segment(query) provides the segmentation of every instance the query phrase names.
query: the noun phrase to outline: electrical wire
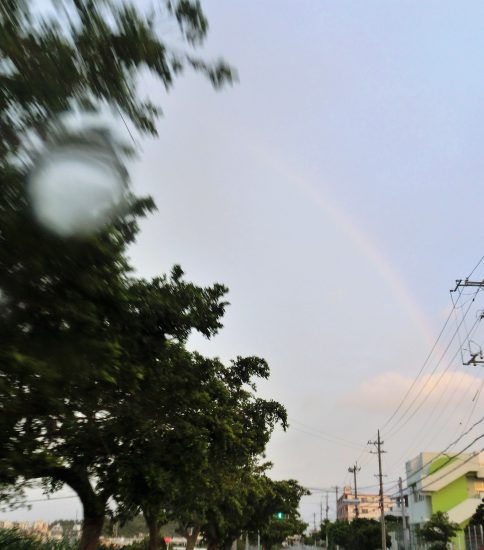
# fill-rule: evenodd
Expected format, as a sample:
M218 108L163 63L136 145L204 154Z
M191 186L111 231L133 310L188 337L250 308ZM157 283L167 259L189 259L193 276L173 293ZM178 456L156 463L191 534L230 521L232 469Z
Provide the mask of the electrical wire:
M443 326L440 331L430 350L413 381L411 385L405 393L403 397L400 401L398 405L391 415L383 425L381 429L383 431L390 423L400 410L408 396L411 392L426 367L439 343L439 342L443 335L446 328L449 323L462 292L459 295L457 300L453 306L446 319Z
M439 415L433 423L431 423L432 420L439 407L445 411L450 403L455 394L460 388L466 378L467 374L464 370L457 384L455 385L447 384L444 390L437 399L437 401L431 411L426 416L421 428L415 438L413 438L414 443L411 448L414 449L420 447L422 441L427 437L427 433L432 429L432 437L426 441L427 445L442 433L442 429L448 430L448 422L443 422L447 417L452 418L452 416ZM407 448L399 460L400 463L405 456L411 456L412 452ZM455 391L449 395L447 400L442 405L442 401L451 387ZM441 375L434 388L440 383L447 371L447 368ZM435 429L434 427L438 422L442 423L443 428L439 430ZM457 404L456 409L466 396L465 392ZM457 372L457 367L456 367L453 372ZM414 416L418 410L417 409L412 416ZM407 420L410 421L411 417Z
M50 497L39 499L23 500L22 499L21 504L30 504L44 502L70 499L79 498L78 495L69 495L71 496Z
M426 367L439 343L459 301L463 293L464 287L461 287L456 301L452 300L453 305L436 339L423 363L413 381L411 385L405 393L398 405L391 415L383 425L380 431L382 431L386 428L399 412L407 398L409 396L418 380ZM466 279L467 280L474 274L484 260L484 255L483 255L468 275ZM471 302L471 305L475 299L475 295L474 298ZM479 287L475 294L479 291Z
M435 422L429 426L429 422L433 417L448 390L450 386L448 384L443 393L441 393L436 403L424 422L423 429L420 430L421 437L417 440L417 443L411 448L417 448L420 444L424 435L428 432L429 428L434 426ZM441 374L432 391L437 387L453 362L458 354L459 349L454 355L446 369ZM424 399L407 420L400 428L401 429L405 426L424 404L425 400ZM407 448L398 460L398 464L401 464L405 456L411 456ZM482 319L479 317L474 324L470 331L466 336L466 338L470 337L477 324ZM460 387L466 376L466 372L464 370L457 386ZM434 428L432 440L434 440L443 430L435 430ZM455 411L466 396L466 394L464 394L454 410ZM449 399L446 401L445 408L452 398L453 394L451 394ZM448 424L444 422L443 424L445 429L448 429ZM438 422L443 420L442 416L437 418L437 422ZM389 468L391 469L396 466L397 462L396 462ZM387 437L391 437L396 434L391 434ZM456 390L457 389L454 385L452 389Z
M448 456L448 460L442 464L435 470L421 477L419 481L421 482L429 477L435 475L439 471L452 462L460 456L480 439L484 438L484 434L481 434L472 441L456 454L451 456ZM423 470L425 466L429 465L431 463L427 463L427 464L414 471L411 472L409 476L406 476L405 481L406 482L417 473ZM455 468L447 473L439 479L441 479L456 470L461 464ZM473 458L471 457L465 460L462 464L464 464ZM435 462L437 457L434 457L431 462ZM441 454L437 456L441 456L445 453L441 453ZM473 456L479 453L475 452Z
M330 434L319 429L314 428L311 426L291 417L290 417L288 422L293 422L298 424L316 433L328 438L338 440L348 445L354 446L359 449L364 448L360 444L351 441L340 437L335 435Z
M463 430L465 430L471 419L475 411L484 383L484 379L483 379L479 388L473 399L473 404L471 408L471 411L463 427Z
M342 446L350 448L354 450L360 450L361 448L360 446L356 446L356 444L350 444L332 440L317 433L310 432L302 429L291 426L288 429L289 432L291 430L308 435L313 437L333 444L337 446Z
M416 395L404 412L399 421L394 425L393 430L386 437L387 439L397 434L415 415L420 409L433 391L441 381L443 376L448 370L460 351L460 349L456 352L445 370L441 374L437 382L428 394L424 396L424 398L407 419L398 427L399 424L405 417L427 386L433 375L435 374L443 359L447 353L455 338L457 332L455 332L436 365L425 382L420 388ZM475 297L469 305L464 316L459 326L459 328L469 312L470 308L474 302ZM469 335L478 323L479 323L480 319L478 318L475 322L469 333ZM476 296L480 289L479 287L476 292Z
M435 456L428 462L424 464L416 470L412 471L411 476L413 476L426 468L430 464L435 461L442 456L446 456L447 452L450 448L454 446L464 437L470 433L473 429L484 421L484 416L472 425L466 432L461 434L457 439L449 444L445 449ZM462 451L456 455L452 456L450 460L453 460L463 452L470 446L478 440L484 436L480 436L477 438ZM404 481L408 481L408 477L406 477ZM443 467L447 464L445 464L441 467Z
M447 472L427 485L426 486L422 486L420 490L425 490L432 485L438 481L439 481L458 469L459 468L463 465L470 461L484 451L484 447L478 451L476 451L469 456L469 457L454 468L451 471ZM430 476L428 475L421 479L425 479ZM484 437L484 435L480 437ZM435 473L434 471L432 475Z

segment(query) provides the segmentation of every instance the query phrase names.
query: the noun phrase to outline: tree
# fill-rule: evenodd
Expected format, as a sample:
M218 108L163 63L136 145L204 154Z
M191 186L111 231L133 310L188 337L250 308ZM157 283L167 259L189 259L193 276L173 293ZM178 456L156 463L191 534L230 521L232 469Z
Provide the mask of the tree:
M329 543L330 548L336 548L336 546L340 546L344 547L348 544L348 540L350 529L350 523L346 521L336 520L335 522L328 526L327 530Z
M122 411L129 407L128 395L143 378L143 364L130 362L130 350L123 344L128 331L146 328L146 320L141 321L134 298L151 300L147 308L154 308L149 336L168 350L168 339L184 342L192 329L209 336L219 330L225 290L220 284L205 289L183 282L179 268L170 277L147 282L132 280L125 252L136 236L137 219L155 208L151 200L131 197L129 210L96 236L84 239L62 239L41 230L31 216L26 189L27 175L33 161L29 145L47 136L49 122L65 111L73 108L97 110L107 103L126 116L140 132L156 134L155 120L160 111L152 102L139 100L136 93L139 70L146 69L169 88L183 67L190 66L206 74L217 88L234 75L224 62L208 63L190 53L173 52L157 35L155 16L139 13L134 2L75 0L56 3L56 16L33 15L30 0L7 0L0 5L0 182L0 253L1 339L0 402L3 445L0 454L0 485L8 490L31 479L44 478L52 490L66 483L80 496L85 514L80 549L95 549L118 472L115 459L122 455L128 429L118 421L127 417ZM188 0L166 1L165 13L178 25L181 37L192 47L201 44L209 27L198 2Z
M136 410L137 434L131 435L126 443L129 453L135 460L120 462L117 500L119 504L118 515L123 518L142 511L150 527L151 548L159 547L159 527L168 520L177 520L185 532L189 548L194 546L199 533L203 531L213 547L222 544L227 538L231 541L239 535L246 525L249 490L253 501L256 474L262 470L255 465L277 423L286 424L286 410L276 402L258 398L255 394L254 379L268 376L269 370L265 361L256 357L238 358L227 366L216 359L208 359L197 354L179 350L178 357L172 355L170 364L159 356L159 347L143 345L145 376L141 383L144 390L130 396L130 408ZM154 353L166 368L160 369L156 362L148 357L148 353ZM148 425L146 430L138 419L145 418Z
M320 531L319 536L320 540L326 541L328 536L329 539L329 532L332 521L327 518L326 517L320 525Z
M419 537L425 542L430 544L430 550L445 550L447 545L459 530L459 525L456 523L450 522L447 514L443 512L439 511L431 515L433 516L421 527L417 531Z
M234 71L222 61L208 63L193 53L193 48L201 45L207 35L208 23L197 0L166 0L146 15L140 12L133 1L118 3L107 0L63 0L55 3L54 15L40 17L32 13L32 0L5 0L0 7L0 51L2 58L0 97L0 160L2 164L15 158L25 149L25 134L34 131L43 137L47 133L49 120L74 107L92 110L107 102L123 112L141 132L156 133L155 119L160 113L159 107L149 101L140 100L137 93L138 77L141 69L147 70L163 83L167 89L172 86L176 76L188 66L205 74L216 88L234 79ZM165 20L172 20L179 30L181 39L192 48L186 51L171 49L156 33L160 23L156 15L161 8Z
M381 530L379 522L375 520L363 518L356 518L350 522L342 521L337 521L330 525L328 529L329 544L332 549L338 545L355 550L364 550L381 547ZM388 548L391 544L391 538L387 535L386 542Z
M478 526L479 525L483 525L484 527L484 500L483 498L480 504L479 504L471 518L469 524Z
M270 550L275 546L283 543L290 536L302 535L308 526L301 518L299 512L299 506L301 498L311 493L294 480L273 481L266 477L265 481L267 485L265 494L254 511L251 528L252 532L259 532L262 545L265 550Z
M57 335L56 345L61 347L61 357L56 356L54 347L40 350L34 355L34 347L24 356L23 369L19 369L17 356L21 341L3 351L5 384L2 394L2 405L7 413L1 420L8 443L0 452L2 472L8 475L26 478L48 478L54 482L54 488L60 482L68 483L78 494L84 507L84 524L82 544L89 545L98 537L106 510L108 499L116 495L120 465L126 460L141 463L147 458L133 452L129 442L139 437L148 422L139 414L135 404L143 399L153 408L156 403L167 404L158 394L144 392L143 379L146 373L141 364L128 362L129 354L120 343L126 330L115 323L127 323L126 319L132 309L132 302L115 302L116 308L111 312L103 307L104 318L98 319L99 309L83 296L79 304L70 300L69 304L76 304L77 310L69 317L64 314L63 320L71 327L76 327L77 316L91 306L89 325L80 332L85 335L90 325L99 328L99 344L93 335L82 343L87 347L83 354L76 348L79 356L74 356L75 368L64 360L68 355L64 349L63 334L67 332L66 349L73 335L64 329L47 332L48 338ZM209 321L211 308L216 306L224 290L220 289L211 297L195 305L205 291L184 283L178 273L160 283L160 295L165 293L165 309L159 303L157 313L165 312L165 326L156 325L160 338L160 354L165 356L159 367L167 382L166 390L178 383L184 384L183 376L175 371L187 352L173 342L164 345L162 336L175 338L197 322L190 319L191 315L202 316L207 327L217 327L217 320ZM113 342L116 335L116 354L109 355L110 359L97 364L94 352ZM37 327L33 326L29 341L35 344ZM96 293L93 299L111 298L103 293ZM63 285L54 289L57 297L62 296ZM101 330L103 321L109 321L109 330ZM186 303L183 308L177 302L176 294ZM48 341L43 330L41 343ZM143 332L137 332L137 338L142 338ZM43 319L40 315L39 324L43 327ZM52 305L47 312L52 315ZM134 310L134 318L139 314Z

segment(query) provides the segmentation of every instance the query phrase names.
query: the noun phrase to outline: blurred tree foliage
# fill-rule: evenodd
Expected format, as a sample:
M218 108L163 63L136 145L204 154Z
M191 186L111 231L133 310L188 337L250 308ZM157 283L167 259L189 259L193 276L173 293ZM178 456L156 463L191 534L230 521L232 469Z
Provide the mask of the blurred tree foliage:
M0 548L7 550L77 550L77 544L64 541L49 541L43 542L34 537L26 535L14 529L0 529Z
M123 113L140 132L156 133L156 119L160 112L159 106L147 99L140 99L137 91L141 72L149 72L169 90L175 79L187 66L205 74L216 88L234 79L235 72L222 60L211 63L196 55L196 48L202 45L208 31L208 24L198 0L161 0L149 11L142 13L134 1L119 2L112 0L52 0L53 10L39 14L32 0L2 0L0 7L0 163L14 159L18 161L32 132L44 137L48 129L48 123L60 113L77 108L95 110L105 102ZM177 47L171 47L159 34L158 29L163 26L171 33L174 26L179 31L175 43Z
M38 13L28 0L7 0L0 5L0 300L0 357L0 426L4 443L0 452L0 483L7 498L31 479L43 478L49 490L67 483L79 496L85 509L81 549L95 549L110 499L115 493L120 468L117 459L127 460L127 446L136 431L136 404L150 400L151 409L167 409L167 403L177 398L168 391L175 386L179 394L189 390L176 368L182 363L194 366L183 346L193 329L210 338L221 326L226 289L219 284L204 288L185 282L180 267L168 275L148 281L134 279L125 253L137 234L137 219L155 208L151 199L131 197L130 209L95 237L63 239L43 231L32 218L26 190L32 150L47 134L50 122L63 112L78 109L98 110L107 104L124 114L140 132L154 133L158 109L151 102L139 100L136 91L140 73L147 70L170 88L176 75L187 65L206 74L216 87L232 79L232 71L224 62L207 63L190 53L190 47L201 45L209 27L198 2L185 0L161 2L157 10L144 15L136 7L136 3L86 0L56 1L52 15ZM158 18L165 17L180 29L179 38L187 44L187 52L171 50L157 33ZM160 394L148 393L145 375L157 366L163 374L156 389ZM159 348L149 364L144 359L149 345Z
M126 249L135 241L139 218L155 209L152 199L130 196L130 207L94 236L62 238L42 230L32 217L26 190L29 170L38 147L48 136L51 121L68 110L101 110L107 105L121 113L142 133L155 134L159 107L137 95L140 72L149 71L168 88L186 66L204 73L216 88L234 79L234 72L223 62L208 63L193 53L206 37L208 24L197 0L166 0L150 13L141 13L136 2L103 0L56 0L51 15L39 13L28 0L5 0L0 4L0 364L0 432L0 485L4 499L15 496L32 480L42 479L46 490L54 490L67 483L81 499L84 515L80 550L95 550L107 514L122 523L142 512L150 529L150 548L160 548L160 525L175 518L191 534L190 545L201 531L213 547L223 548L244 530L263 527L262 521L270 521L274 504L285 505L297 530L297 505L304 491L293 482L270 482L260 461L271 433L278 423L286 427L286 412L279 403L257 397L255 380L269 377L268 364L256 357L238 358L229 365L186 350L186 341L195 330L209 339L218 332L227 303L223 284L201 287L186 281L178 265L168 275L145 280L133 276ZM160 19L178 27L180 48L171 48L157 33Z

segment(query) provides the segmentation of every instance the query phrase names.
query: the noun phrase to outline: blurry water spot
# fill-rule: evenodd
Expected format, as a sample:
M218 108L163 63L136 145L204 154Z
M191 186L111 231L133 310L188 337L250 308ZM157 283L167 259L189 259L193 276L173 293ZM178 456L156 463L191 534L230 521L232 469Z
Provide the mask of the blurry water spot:
M122 205L125 192L125 185L121 167L115 156L108 151L95 144L72 144L58 145L46 153L31 173L29 184L29 190L32 208L39 223L47 229L61 236L88 235L98 230L115 216Z

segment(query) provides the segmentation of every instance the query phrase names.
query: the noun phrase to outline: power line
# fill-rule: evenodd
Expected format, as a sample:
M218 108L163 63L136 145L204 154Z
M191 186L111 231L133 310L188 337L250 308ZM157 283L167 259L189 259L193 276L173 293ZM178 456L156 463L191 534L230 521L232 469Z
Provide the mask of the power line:
M310 430L310 432L297 428L293 426L290 426L291 429L304 433L315 436L317 436L337 444L353 447L357 449L363 449L363 446L355 442L350 441L335 435L330 434L321 430L314 428L293 418L289 418L289 422L294 422Z
M475 422L466 432L461 434L456 440L451 443L442 451L434 457L427 463L422 465L421 467L416 470L412 471L411 476L413 476L421 471L426 468L429 464L436 461L439 457L446 456L447 451L452 447L458 443L461 439L467 435L478 425L484 421L484 416L479 421ZM445 465L449 463L449 461L453 460L478 440L484 436L484 435L481 435L456 455L452 456L447 463L444 464L440 467L445 467ZM404 480L408 482L408 477ZM434 471L432 474L436 472Z
M411 420L420 409L433 391L441 381L443 376L449 369L458 354L460 349L455 353L448 365L441 374L437 382L428 394L424 397L420 403L406 420L399 427L399 424L405 417L422 393L437 370L455 338L457 332L455 332L436 365L425 382L420 388L416 395L413 399L410 404L405 410L399 421L394 425L393 430L387 436L387 438L393 437L399 431ZM469 305L463 318L459 326L462 324L470 309L474 300ZM478 318L471 329L468 334L470 335L481 319ZM476 290L476 296L477 294L480 289Z
M343 447L347 447L354 450L358 450L362 448L352 443L344 443L340 441L335 441L329 438L317 433L311 432L306 431L308 430L301 430L301 428L296 428L292 425L288 430L293 430L297 432L302 433L333 444L334 445L339 445Z
M444 391L439 397L433 408L424 421L422 428L419 433L422 435L428 431L429 427L429 422L432 417L439 406L445 394L449 388L449 384ZM456 352L449 363L448 367L442 372L433 389L435 389L441 381L443 377L456 357L459 352ZM400 428L401 429L408 423L423 405L424 401L422 401L418 407ZM405 456L411 456L407 448L398 460L399 464ZM464 370L458 385L460 387L466 375ZM432 440L442 432L440 431L434 431ZM413 449L419 446L419 442L413 445ZM449 425L445 424L443 428L447 429ZM471 331L475 328L476 324L475 324ZM395 433L388 436L392 437ZM471 336L469 332L467 336ZM419 441L423 440L421 437ZM450 400L452 397L451 393Z
M30 504L43 502L61 500L71 499L75 498L79 498L78 495L72 495L68 496L51 497L41 498L43 499L23 500L20 502L23 504Z
M465 430L466 429L474 413L481 394L484 383L484 378L481 382L481 384L472 401L473 403L471 410L465 424L464 423L463 430Z
M470 273L466 278L467 279L468 279L472 276L479 266L484 260L484 254L479 261Z
M446 329L452 316L463 291L463 286L459 290L459 294L456 301L452 300L453 306L446 319L443 326L440 331L421 367L420 368L411 385L408 389L391 415L383 425L382 430L386 428L398 413L415 386L415 385L426 367ZM466 278L467 281L479 267L484 260L484 256L482 256Z
M479 440L483 438L484 434L481 434L455 455L449 456L447 461L440 465L433 471L426 474L419 479L420 482L435 474L447 466L447 465L455 460ZM457 469L462 465L468 462L477 455L484 450L484 448L480 451L476 451L469 457L454 468L440 477L430 483L425 487L428 487L437 481L445 477ZM444 451L437 456L432 458L431 461L423 465L418 469L413 471L405 478L405 482L408 484L409 479L433 462L439 457L444 455Z
M440 375L437 381L431 390L417 406L412 413L399 428L398 430L390 434L388 437L392 437L399 431L404 428L422 407L425 402L433 391L435 390L442 380L444 376L449 370L450 367L455 360L462 346L462 342L460 348L456 352L445 369ZM420 432L423 436L424 430L428 431L429 427L429 421L433 417L449 388L448 385L442 394L439 397L433 408L430 413L426 417L423 427ZM475 329L478 324L482 319L482 315L479 315L470 330L466 334L465 339L470 338ZM459 382L459 388L465 378L465 373L464 371ZM408 448L401 457L398 462L400 463L405 455L409 455ZM457 328L458 330L469 311L469 308L468 308L463 319ZM434 430L434 433L432 439L436 438L442 430L438 432ZM465 396L464 395L454 409L454 411L457 410L458 405L461 403ZM474 294L473 303L476 297L479 290L479 287ZM446 423L442 429L448 429L448 425ZM448 345L446 349L441 360L449 348ZM414 403L418 397L417 395L412 403ZM447 401L448 402L452 397L452 393ZM453 442L447 449L451 446L457 442ZM425 384L421 389L421 391L425 388ZM436 368L434 368L433 375L435 372ZM426 381L429 382L430 378ZM441 419L441 416L437 420ZM436 424L434 422L432 425Z
M469 456L466 460L463 461L450 471L444 474L427 485L421 487L421 491L426 489L438 481L439 481L459 468L477 456L482 452L484 451L484 447L478 451L476 451ZM426 475L424 479L430 475Z
M411 385L406 392L403 397L394 411L391 415L383 425L381 430L384 430L397 414L400 410L408 396L413 389L423 371L426 367L447 327L448 324L456 306L455 304L454 304L445 321L444 324L439 333L423 363L413 381Z

